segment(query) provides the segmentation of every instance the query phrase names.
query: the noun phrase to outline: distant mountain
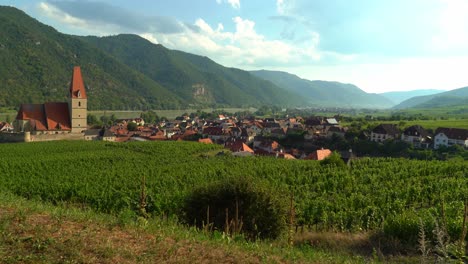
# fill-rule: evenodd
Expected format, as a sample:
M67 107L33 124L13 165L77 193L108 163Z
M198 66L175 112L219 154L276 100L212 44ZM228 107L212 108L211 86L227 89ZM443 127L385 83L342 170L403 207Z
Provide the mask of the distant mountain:
M445 92L445 90L427 89L423 90L402 91L389 92L381 93L379 94L389 99L396 104L398 104L404 101L413 97L420 96L430 95Z
M381 95L367 93L352 84L346 84L337 82L321 81L313 81L302 79L295 75L279 71L273 71L262 70L258 71L251 71L251 73L266 80L268 80L282 88L298 94L304 98L310 104L318 106L324 106L364 108L388 108L395 104L389 99Z
M88 109L142 110L147 109L174 109L197 106L229 106L236 107L265 105L263 104L286 106L303 105L304 101L300 97L278 87L272 83L256 77L245 71L223 67L205 57L169 50L160 45L155 45L144 39L134 35L124 35L104 38L72 36L60 33L53 28L37 21L16 8L0 6L0 107L17 107L22 103L39 103L47 101L66 101L73 65L81 66L89 100Z
M431 95L421 96L414 97L404 101L397 105L393 107L394 109L417 108L432 108L445 107L460 106L464 106L468 105L468 87L465 87L441 93Z

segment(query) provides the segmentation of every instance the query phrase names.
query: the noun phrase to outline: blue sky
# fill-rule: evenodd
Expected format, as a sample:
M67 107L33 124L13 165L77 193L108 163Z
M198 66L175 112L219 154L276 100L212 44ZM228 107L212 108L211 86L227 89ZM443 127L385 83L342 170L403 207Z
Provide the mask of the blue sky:
M17 7L44 23L52 26L61 32L70 34L103 36L124 33L133 33L170 48L206 56L223 65L248 70L265 69L287 71L306 79L338 81L355 84L367 92L376 92L421 89L443 89L447 90L468 86L468 18L468 0L247 0L143 0L135 1L113 0L86 1L62 0L39 1L25 0L2 0L4 4Z

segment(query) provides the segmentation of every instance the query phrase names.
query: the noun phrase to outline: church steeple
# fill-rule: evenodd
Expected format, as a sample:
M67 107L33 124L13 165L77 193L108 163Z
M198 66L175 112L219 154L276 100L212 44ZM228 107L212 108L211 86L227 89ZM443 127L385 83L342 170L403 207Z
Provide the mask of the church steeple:
M87 97L84 83L82 77L81 70L79 66L75 66L73 70L72 78L70 86L70 98L69 102L71 125L71 129L72 133L80 133L87 129Z
M73 98L80 98L87 99L86 94L84 83L82 77L81 70L79 66L75 66L73 70L72 78L70 88L70 97Z

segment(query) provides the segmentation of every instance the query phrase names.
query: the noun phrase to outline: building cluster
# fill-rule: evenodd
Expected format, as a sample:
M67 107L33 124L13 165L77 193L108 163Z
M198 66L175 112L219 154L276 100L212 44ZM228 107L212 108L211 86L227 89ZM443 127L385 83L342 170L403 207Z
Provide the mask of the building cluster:
M306 151L295 149L287 149L280 145L277 140L283 139L289 136L294 136L302 141L310 143L319 138L330 138L335 134L343 137L347 129L340 126L336 118L314 117L304 119L300 117L279 119L269 118L260 119L252 118L238 118L234 116L220 115L212 120L195 117L183 116L171 121L166 120L153 124L145 124L141 118L125 119L119 120L112 126L105 129L92 129L85 132L85 140L103 140L120 142L129 141L148 141L183 140L196 141L207 144L221 144L232 151L233 155L242 156L260 155L288 159L312 159L321 160L332 154L331 150L323 149ZM130 131L127 126L131 122L137 124L135 131ZM347 151L344 156L351 156Z
M400 140L408 143L417 148L422 148L426 149L431 148L438 149L441 147L449 147L457 145L468 149L468 129L452 128L445 128L441 127L437 128L433 134L431 134L419 125L414 125L407 128L401 133L396 124L380 124L371 131L370 140L376 142L383 142L387 140Z

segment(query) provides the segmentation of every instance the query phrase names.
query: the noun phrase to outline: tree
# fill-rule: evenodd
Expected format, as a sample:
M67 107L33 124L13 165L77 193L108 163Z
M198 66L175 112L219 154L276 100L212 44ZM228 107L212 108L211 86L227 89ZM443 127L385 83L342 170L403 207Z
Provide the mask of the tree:
M129 122L128 124L127 122L127 129L130 131L136 131L137 129L137 124L133 122Z
M87 121L88 125L98 125L102 124L100 122L95 115L89 114L87 116Z
M145 112L142 112L140 115L140 117L144 120L146 124L153 124L159 121L159 116L153 111L149 111Z

